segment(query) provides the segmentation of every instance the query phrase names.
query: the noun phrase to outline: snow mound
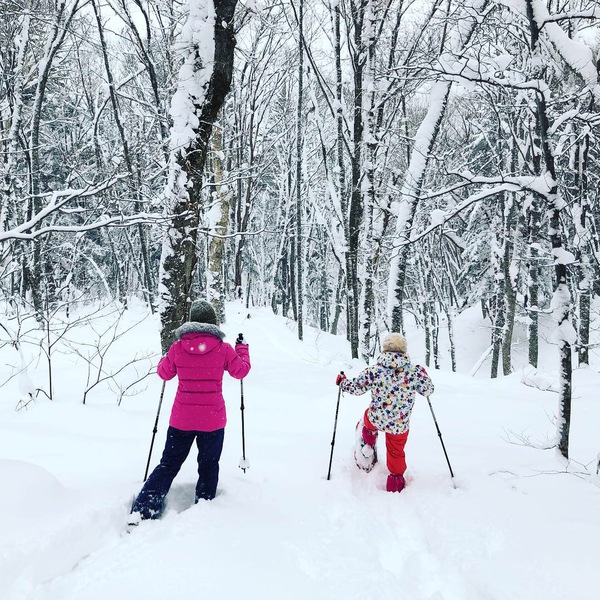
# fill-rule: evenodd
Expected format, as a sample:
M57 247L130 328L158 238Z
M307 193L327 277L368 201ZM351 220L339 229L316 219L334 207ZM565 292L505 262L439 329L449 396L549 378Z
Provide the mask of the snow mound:
M3 483L2 495L4 512L0 520L9 516L5 513L9 510L11 520L20 515L27 515L32 510L39 506L41 497L44 499L43 505L50 511L52 505L65 498L66 488L50 473L41 467L27 462L14 460L0 460L0 479Z
M557 376L543 371L530 366L529 366L522 369L521 382L525 385L536 388L543 391L559 392L559 384Z

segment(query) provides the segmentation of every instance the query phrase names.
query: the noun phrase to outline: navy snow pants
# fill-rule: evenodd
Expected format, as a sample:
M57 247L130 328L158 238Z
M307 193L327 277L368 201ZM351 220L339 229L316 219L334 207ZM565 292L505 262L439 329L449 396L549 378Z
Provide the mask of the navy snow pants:
M133 504L131 512L139 512L143 519L159 518L163 510L164 501L174 479L187 457L195 439L198 450L198 479L195 496L197 502L201 499L212 500L216 494L219 470L219 461L222 450L224 438L224 429L207 432L179 430L169 425L165 448L159 465L153 470Z

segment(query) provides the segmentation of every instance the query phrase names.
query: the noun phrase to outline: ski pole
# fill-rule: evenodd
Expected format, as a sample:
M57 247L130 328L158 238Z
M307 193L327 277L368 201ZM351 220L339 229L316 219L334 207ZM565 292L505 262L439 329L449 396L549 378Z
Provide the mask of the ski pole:
M166 381L163 381L157 413L153 431L149 454L144 477L143 481L145 482L147 480L150 462L157 429L161 407L165 391Z
M244 474L250 466L245 453L245 431L244 412L245 408L244 403L243 380L240 381L241 397L241 403L240 407L241 413L242 439L242 456L239 463L239 467L243 470Z
M245 429L244 412L245 408L244 403L243 378L241 381L240 379L241 402L240 406L241 414L242 440L242 456L239 463L239 467L245 472L250 467L249 462L246 458L245 447ZM239 333L236 343L243 343L243 334Z
M339 407L341 395L341 381L338 391L337 403L336 408L334 425L332 441L331 442L331 452L330 456L328 472L327 476L327 480L330 480L331 471L334 448L337 425ZM344 375L344 371L340 371L340 375Z
M441 431L440 431L431 402L429 396L427 396L427 399L432 416L437 430L438 436L440 440L443 450L450 472L453 486L456 490L456 483L455 485L454 475L449 459L442 437Z

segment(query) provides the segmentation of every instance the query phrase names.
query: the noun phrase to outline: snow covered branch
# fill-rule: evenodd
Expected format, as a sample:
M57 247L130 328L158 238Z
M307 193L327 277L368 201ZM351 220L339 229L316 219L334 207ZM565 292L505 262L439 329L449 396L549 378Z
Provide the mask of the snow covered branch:
M491 187L480 190L467 197L451 210L445 211L438 210L434 212L431 225L420 233L411 235L409 239L399 241L394 244L396 248L417 242L443 226L473 204L505 192L534 192L542 196L547 196L551 189L551 182L548 181L547 174L543 176L488 177L479 176L463 173L455 173L466 180L460 187L476 184L493 185ZM453 186L434 195L441 196L451 191L456 191L459 187Z
M42 210L25 222L6 231L0 233L0 244L12 239L27 240L32 240L53 232L62 232L81 233L109 226L125 227L140 223L159 222L164 221L165 217L159 214L141 213L125 216L126 215L104 216L94 222L82 225L51 225L40 227L41 223L56 212L64 209L71 201L93 197L110 188L125 176L121 176L95 185L89 185L84 188L56 191L49 194L41 195L41 199L49 196L50 200Z

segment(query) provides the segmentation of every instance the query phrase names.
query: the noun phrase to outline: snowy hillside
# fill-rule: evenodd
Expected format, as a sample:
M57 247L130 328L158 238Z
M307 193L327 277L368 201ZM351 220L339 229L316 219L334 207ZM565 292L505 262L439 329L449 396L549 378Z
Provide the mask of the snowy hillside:
M44 376L43 365L35 364L0 389L0 599L5 600L74 600L204 598L228 600L362 599L397 600L597 600L600 596L597 569L600 558L600 481L597 474L600 375L593 369L576 371L571 440L572 464L565 466L552 450L538 450L554 436L557 394L521 384L521 373L493 380L468 375L485 350L484 331L479 340L474 319L465 317L460 353L461 373L430 369L437 390L431 399L457 481L454 489L427 402L418 398L407 447L408 486L400 495L383 492L387 471L381 461L369 475L356 470L352 457L354 428L367 403L367 396L341 398L331 480L326 481L337 397L335 375L341 369L354 376L364 364L349 360L345 339L307 329L305 342L298 341L292 324L266 310L230 305L225 332L230 341L241 330L249 341L253 369L244 382L247 472L241 472L240 383L229 378L224 382L229 414L218 496L213 502L194 505L195 459L192 452L169 495L166 514L160 522L145 522L132 534L123 533L130 502L139 489L146 464L161 386L158 376L146 380L146 389L117 403L114 392L99 384L82 405L81 394L87 366L67 355L56 355L54 402L40 397L23 410L14 409L33 379ZM116 348L122 357L158 348L158 323L148 319L133 328ZM162 448L176 382L168 382L151 464L156 464ZM0 352L0 381L5 381L25 358L6 345ZM419 361L423 351L416 335L409 341L409 353ZM97 328L86 331L92 341Z

